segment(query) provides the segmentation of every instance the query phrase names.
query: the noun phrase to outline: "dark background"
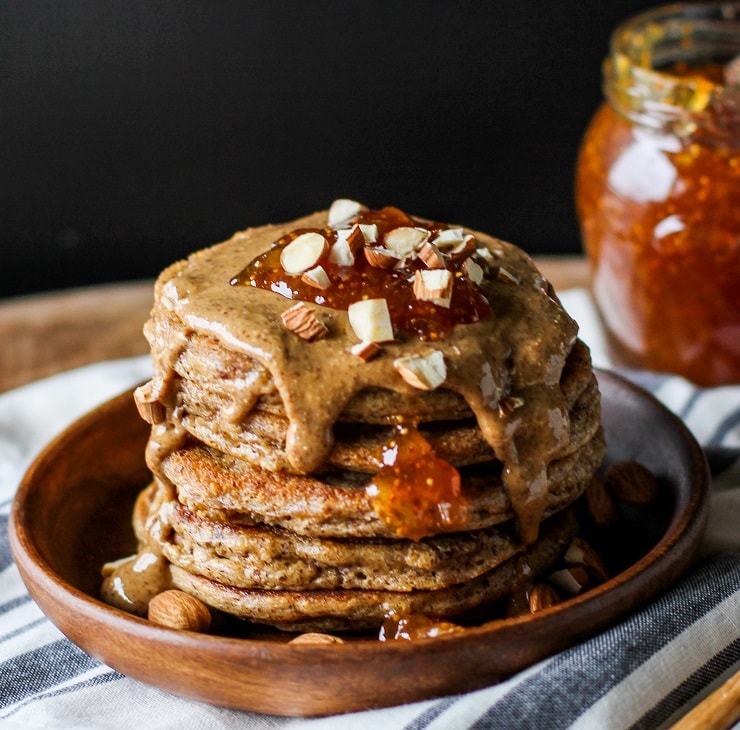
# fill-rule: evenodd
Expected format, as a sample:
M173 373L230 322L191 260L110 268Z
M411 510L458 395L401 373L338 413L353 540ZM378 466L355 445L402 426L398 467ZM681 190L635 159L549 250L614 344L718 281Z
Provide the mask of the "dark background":
M539 0L471 2L297 2L97 1L81 2L0 0L0 297L99 282L151 277L170 262L247 226L287 220L327 206L335 197L353 197L375 208L391 203L417 215L463 223L513 241L535 254L577 252L580 246L573 204L573 170L581 134L601 98L600 68L614 24L653 3L622 0Z

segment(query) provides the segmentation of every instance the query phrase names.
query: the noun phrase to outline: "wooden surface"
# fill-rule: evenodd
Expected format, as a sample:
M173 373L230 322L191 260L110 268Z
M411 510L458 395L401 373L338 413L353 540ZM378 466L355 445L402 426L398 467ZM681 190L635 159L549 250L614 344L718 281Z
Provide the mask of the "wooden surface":
M0 392L75 367L99 361L147 353L147 344L142 334L142 326L148 316L152 301L152 281L100 286L5 300L0 302ZM587 281L587 264L581 257L536 258L539 268L558 290L585 285Z

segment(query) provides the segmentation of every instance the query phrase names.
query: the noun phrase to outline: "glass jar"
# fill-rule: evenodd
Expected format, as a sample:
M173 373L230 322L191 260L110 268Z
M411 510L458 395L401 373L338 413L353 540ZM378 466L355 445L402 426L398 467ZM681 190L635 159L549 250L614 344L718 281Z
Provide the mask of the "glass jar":
M638 15L618 27L612 35L610 53L603 66L605 100L588 126L580 151L576 174L576 202L584 247L590 262L593 293L616 363L681 374L702 386L740 382L740 2L669 5Z

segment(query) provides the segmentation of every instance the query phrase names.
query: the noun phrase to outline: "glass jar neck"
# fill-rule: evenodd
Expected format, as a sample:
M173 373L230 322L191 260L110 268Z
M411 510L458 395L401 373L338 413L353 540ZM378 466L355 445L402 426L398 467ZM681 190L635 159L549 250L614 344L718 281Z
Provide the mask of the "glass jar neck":
M740 2L681 4L663 6L636 16L616 28L611 39L610 54L603 66L605 96L614 109L635 123L683 137L701 136L736 143L740 140L740 84L729 83L722 76L722 67L740 54ZM680 66L707 70L711 63L720 71L717 75L680 73Z

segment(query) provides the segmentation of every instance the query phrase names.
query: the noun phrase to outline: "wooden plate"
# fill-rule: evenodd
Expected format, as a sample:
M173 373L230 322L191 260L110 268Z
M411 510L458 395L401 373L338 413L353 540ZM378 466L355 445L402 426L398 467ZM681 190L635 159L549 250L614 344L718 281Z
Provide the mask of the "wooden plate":
M149 480L143 457L149 428L139 418L129 391L84 416L45 448L26 474L15 499L10 526L11 548L30 594L57 627L86 652L124 674L176 694L227 707L282 715L319 715L382 707L481 688L496 682L612 624L664 590L687 567L699 543L708 513L708 472L702 451L681 422L648 394L611 373L598 373L603 399L603 419L608 441L607 462L636 458L659 476L665 498L648 514L636 518L621 552L625 568L607 583L537 615L494 621L454 634L411 642L380 642L372 636L332 645L288 645L286 635L263 633L241 637L183 632L162 628L103 604L97 597L101 563L133 552L130 512L135 495Z

